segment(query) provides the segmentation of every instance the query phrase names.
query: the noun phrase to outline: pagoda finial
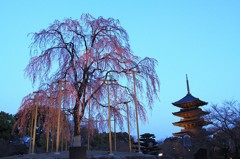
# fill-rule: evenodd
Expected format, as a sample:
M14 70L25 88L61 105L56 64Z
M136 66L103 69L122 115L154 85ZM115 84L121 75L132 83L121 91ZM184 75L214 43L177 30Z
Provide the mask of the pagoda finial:
M187 89L187 93L190 94L190 90L189 86L188 77L186 73L186 79Z

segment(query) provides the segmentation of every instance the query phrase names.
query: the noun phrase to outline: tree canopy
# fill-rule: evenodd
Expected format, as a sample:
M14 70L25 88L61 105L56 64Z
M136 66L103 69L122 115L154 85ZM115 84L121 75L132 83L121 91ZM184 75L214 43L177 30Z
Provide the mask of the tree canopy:
M10 114L6 113L2 111L0 113L0 138L7 141L10 141L12 131L15 121L14 116Z
M78 19L73 19L69 18L62 21L56 20L46 29L31 34L33 41L30 46L31 50L31 58L25 70L25 75L31 79L34 85L38 80L42 89L50 89L49 85L61 81L62 85L57 86L65 90L66 99L61 102L68 101L63 107L68 107L69 112L73 115L75 124L74 131L75 136L80 135L80 123L84 116L87 105L91 102L91 115L97 117L100 121L106 118L107 95L110 90L111 103L112 108L120 108L112 110L120 122L122 118L121 112L124 102L129 101L133 101L134 96L133 87L134 82L133 78L136 73L136 85L138 93L137 103L141 119L146 119L145 112L146 106L152 108L154 99L158 99L158 92L160 88L159 80L155 68L157 63L156 59L146 57L142 59L134 54L130 48L128 34L120 25L118 20L111 18L106 19L102 17L95 18L89 14L84 14Z
M239 137L240 129L240 104L236 101L231 100L229 101L224 101L223 103L219 104L212 104L209 110L207 110L211 113L206 116L208 121L212 122L212 124L209 128L213 135L213 139L216 139L214 143L220 147L228 147L234 153L236 158L239 158L240 136Z
M144 152L142 153L155 155L159 154L159 148L158 144L155 139L155 135L153 134L147 133L143 133L145 134L140 135L140 140L141 150Z

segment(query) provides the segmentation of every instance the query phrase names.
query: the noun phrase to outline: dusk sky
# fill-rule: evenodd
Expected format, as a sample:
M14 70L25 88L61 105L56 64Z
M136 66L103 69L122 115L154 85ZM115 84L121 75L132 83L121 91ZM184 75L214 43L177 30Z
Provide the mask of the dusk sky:
M172 133L180 131L180 127L174 127L171 123L181 120L171 114L180 110L171 104L185 96L187 92L185 75L188 74L191 94L209 103L203 108L207 108L212 104L220 103L226 100L236 100L240 102L240 0L234 0L144 0L53 0L1 0L0 3L0 71L1 75L0 84L0 111L4 111L8 113L15 114L20 106L22 98L37 89L37 87L33 87L29 79L24 77L24 70L28 63L30 58L30 51L29 46L31 42L31 37L26 35L32 32L37 32L48 27L56 19L61 20L68 18L79 19L83 13L89 13L96 18L100 16L107 18L111 17L120 21L121 25L127 32L129 36L131 48L134 54L143 58L147 56L158 60L157 72L161 83L161 89L159 94L160 100L155 102L153 110L148 112L148 122L144 123L140 123L140 134L147 132L155 134L158 140L172 136ZM134 128L131 135L136 136L136 132Z

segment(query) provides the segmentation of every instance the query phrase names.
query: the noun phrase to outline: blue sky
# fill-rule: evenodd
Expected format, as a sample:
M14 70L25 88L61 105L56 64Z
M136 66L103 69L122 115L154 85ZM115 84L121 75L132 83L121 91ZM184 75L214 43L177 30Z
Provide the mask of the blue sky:
M0 44L1 48L0 53L0 71L1 75L0 84L0 111L4 111L12 114L16 113L24 96L36 89L31 85L30 80L24 77L24 69L28 63L29 59L29 47L31 40L27 35L32 32L37 32L41 29L47 28L55 19L60 20L71 17L75 19L80 17L82 13L89 13L96 17L101 16L106 18L111 17L119 19L122 26L129 33L131 48L135 54L141 57L152 57L158 60L159 64L157 70L161 84L160 101L156 102L152 112L149 111L149 119L147 123L140 123L140 134L147 132L154 133L158 139L169 137L175 132L180 131L180 128L173 126L171 122L176 122L180 118L172 116L172 112L180 110L171 104L186 95L187 91L186 89L185 74L188 74L191 94L209 103L207 107L213 103L220 103L225 100L236 100L240 101L240 73L239 69L240 63L240 0L203 0L199 1L195 0L152 0L148 1L140 0L136 1L122 0L50 0L14 0L0 1L0 2ZM132 129L133 135L137 132Z

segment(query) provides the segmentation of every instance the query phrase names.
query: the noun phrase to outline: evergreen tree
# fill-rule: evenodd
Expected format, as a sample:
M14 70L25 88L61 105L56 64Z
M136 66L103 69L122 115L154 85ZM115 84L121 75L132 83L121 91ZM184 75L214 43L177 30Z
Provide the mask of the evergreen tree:
M0 138L4 140L9 141L11 137L11 134L13 126L15 122L15 120L13 116L14 115L11 115L2 111L0 113Z
M158 144L155 139L155 135L154 134L146 133L141 135L140 134L140 139L141 151L145 154L157 155L159 152L159 148Z

